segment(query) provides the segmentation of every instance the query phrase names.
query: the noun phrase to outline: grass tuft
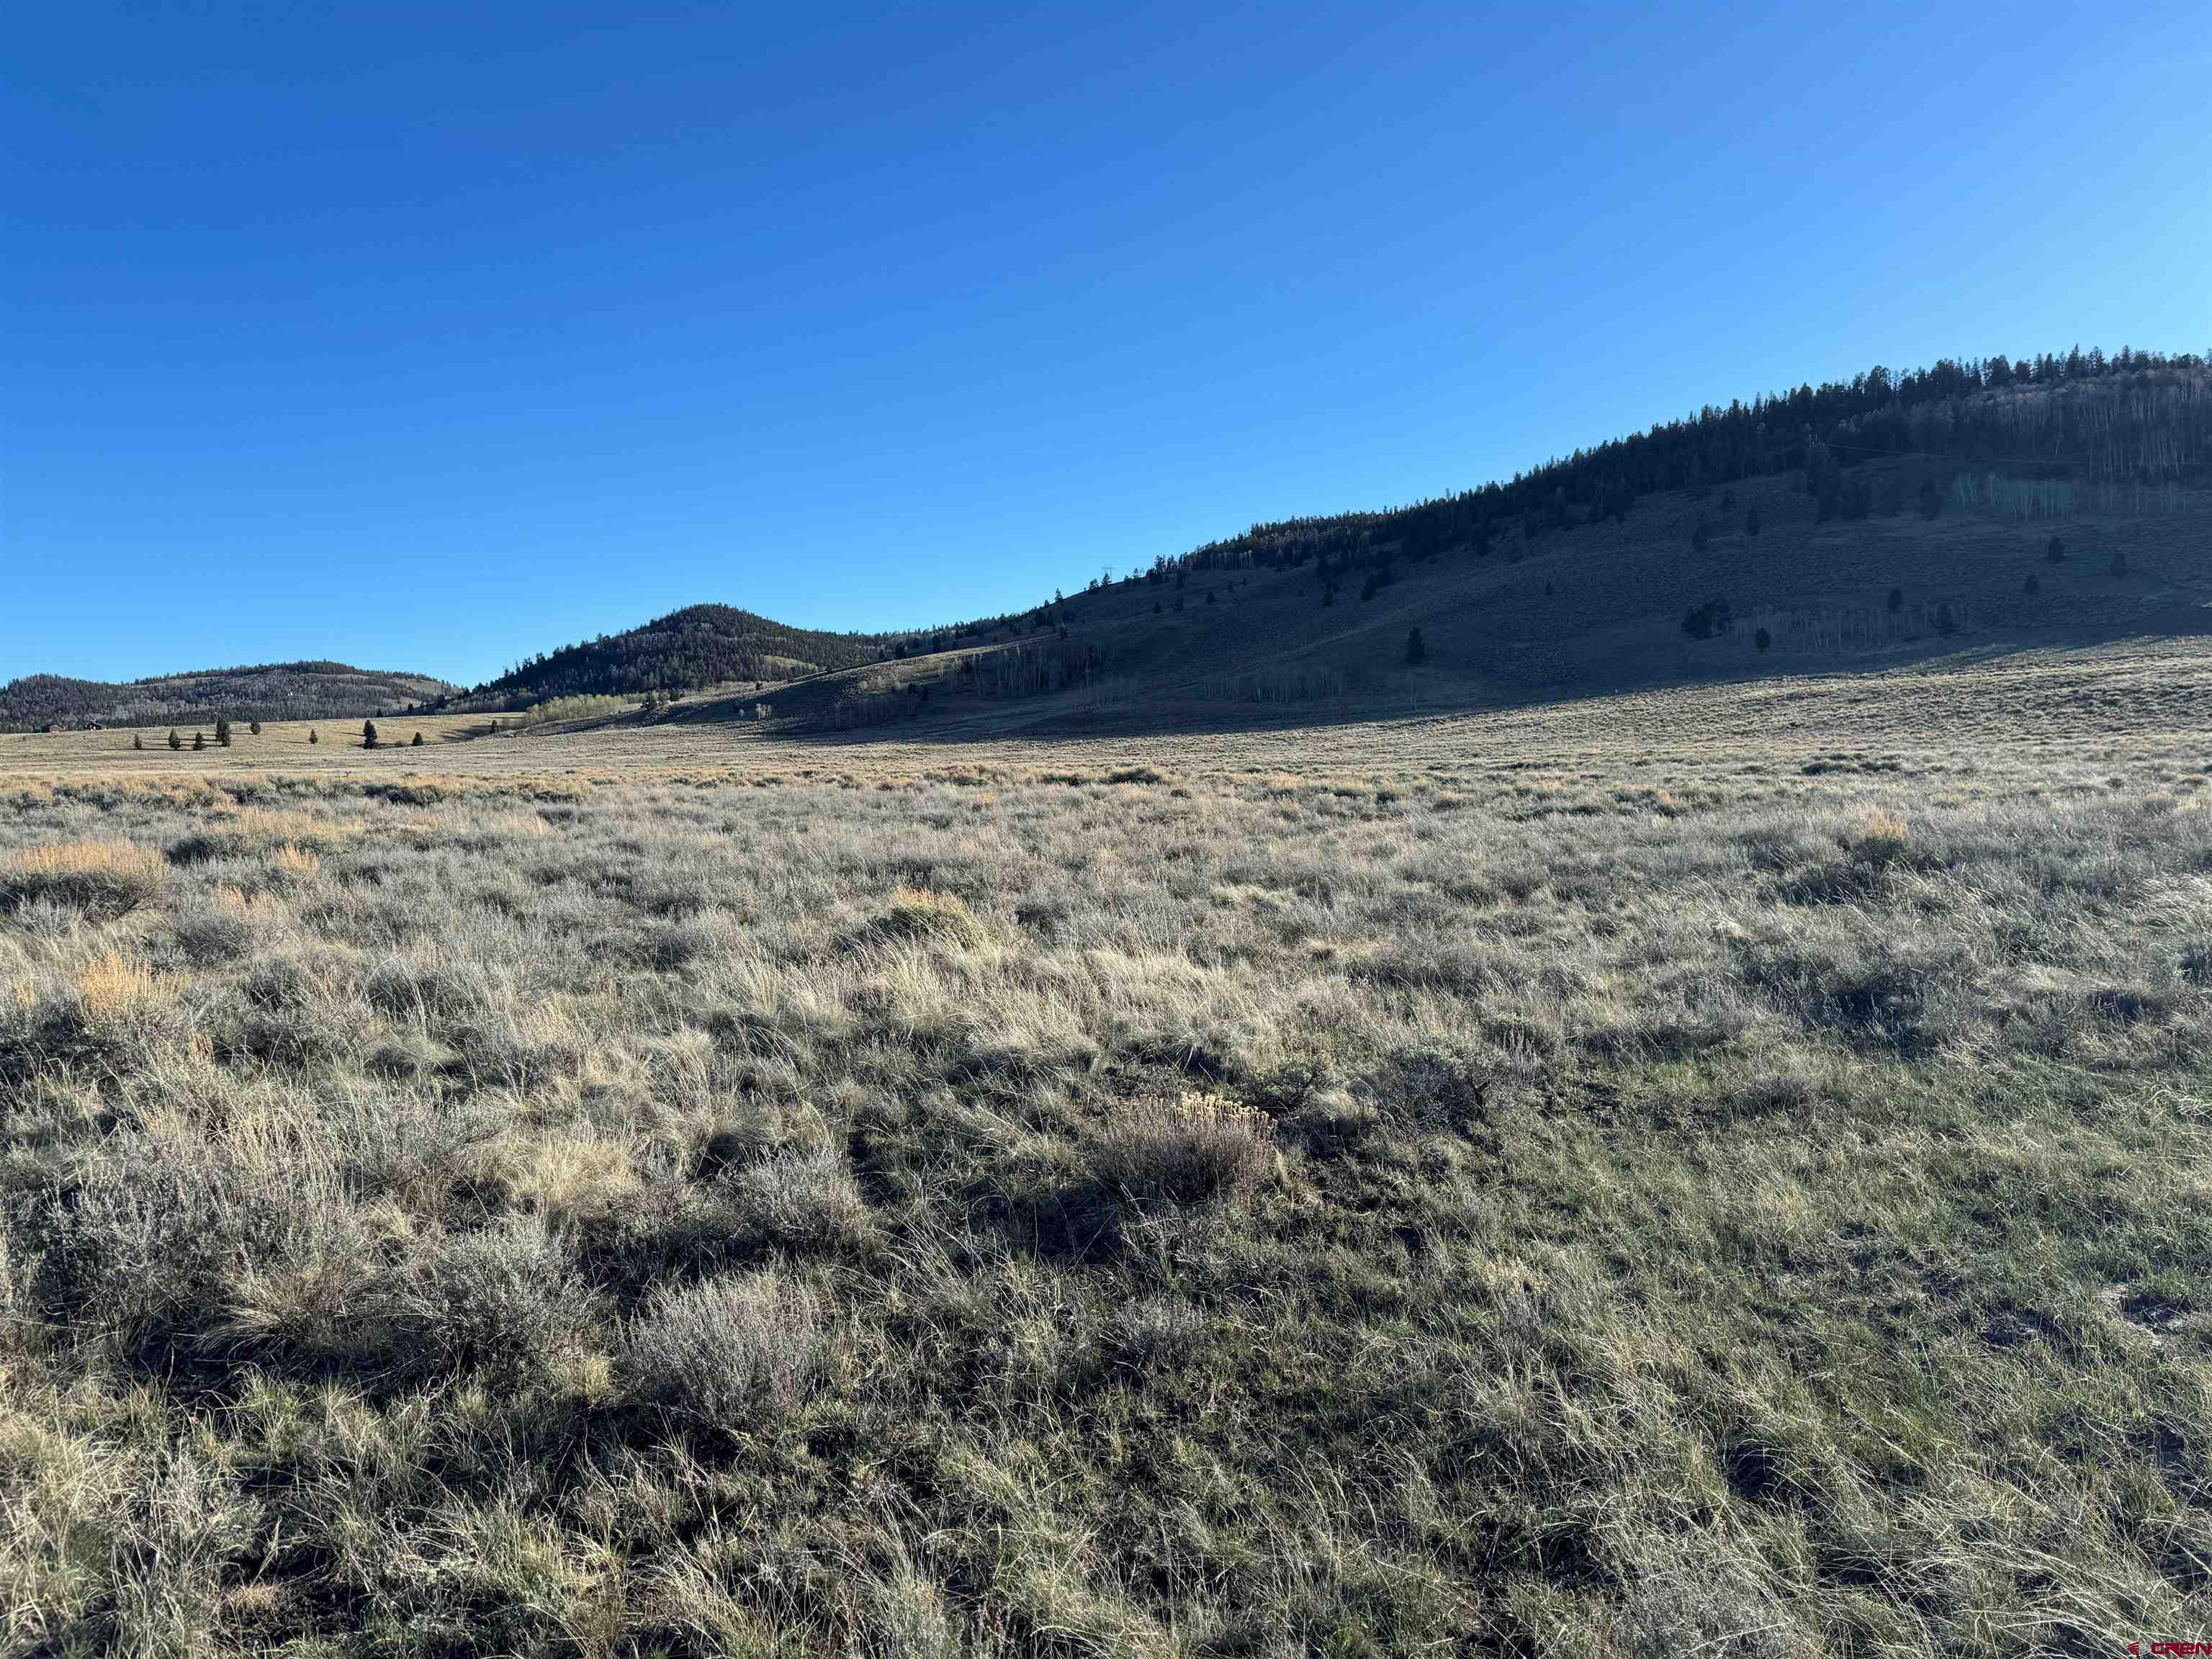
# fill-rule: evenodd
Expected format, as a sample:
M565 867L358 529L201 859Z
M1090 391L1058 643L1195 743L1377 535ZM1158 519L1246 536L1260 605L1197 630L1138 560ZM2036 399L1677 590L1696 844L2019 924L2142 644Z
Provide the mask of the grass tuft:
M936 940L959 948L972 948L985 942L988 933L957 895L902 886L894 892L889 906L873 924L873 933L881 939L900 940Z
M109 950L90 958L77 971L75 988L76 1002L88 1020L99 1025L124 1026L174 1007L180 992L175 979L155 974L147 964Z
M1209 1092L1186 1091L1175 1099L1139 1101L1117 1112L1091 1143L1089 1156L1092 1169L1110 1188L1134 1200L1188 1204L1249 1194L1273 1169L1274 1156L1267 1121L1260 1112Z
M1911 842L1908 822L1900 816L1876 808L1863 817L1851 847L1858 859L1876 866L1885 866L1901 859L1910 849Z
M8 854L0 863L0 910L16 910L39 900L67 906L94 919L112 920L129 915L161 892L165 872L159 854L122 842L80 842L36 845Z

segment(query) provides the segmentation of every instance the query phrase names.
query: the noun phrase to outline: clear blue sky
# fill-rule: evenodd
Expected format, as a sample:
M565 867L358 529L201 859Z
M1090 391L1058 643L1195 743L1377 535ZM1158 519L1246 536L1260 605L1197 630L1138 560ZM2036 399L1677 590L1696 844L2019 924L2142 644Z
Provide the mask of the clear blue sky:
M1713 400L1948 355L2212 346L2212 35L2201 6L1194 7L980 9L531 4L76 3L11 15L0 65L0 679L38 669L106 678L312 655L482 679L520 655L710 599L813 627L913 626L1007 608L1275 516L1394 503L1479 483Z

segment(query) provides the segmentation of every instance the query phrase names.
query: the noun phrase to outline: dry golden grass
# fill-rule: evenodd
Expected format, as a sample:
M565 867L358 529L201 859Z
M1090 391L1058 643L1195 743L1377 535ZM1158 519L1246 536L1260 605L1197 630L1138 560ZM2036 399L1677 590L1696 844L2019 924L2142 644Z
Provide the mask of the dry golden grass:
M0 865L0 909L13 909L43 899L112 918L127 914L158 892L166 872L160 853L120 842L100 841L37 844L11 852Z
M14 852L8 855L7 866L9 875L36 878L89 874L105 875L143 872L149 865L158 869L159 857L125 842L72 842L35 846Z
M156 975L145 963L131 960L112 949L92 957L79 969L76 981L76 1000L89 1018L104 1023L122 1024L175 1005L179 989L172 976Z
M1860 824L1855 844L1858 855L1872 863L1887 864L1904 855L1910 848L1910 830L1906 819L1896 813L1877 809L1868 813Z
M270 860L273 868L285 876L296 879L312 878L320 868L320 855L295 844L288 843L278 848Z
M935 939L954 945L970 946L981 943L987 934L959 896L902 885L893 892L886 909L873 925L878 934L887 939Z
M517 1149L518 1167L507 1183L515 1199L556 1224L568 1224L609 1213L635 1199L642 1185L628 1146L623 1140L592 1134L550 1134L532 1139Z

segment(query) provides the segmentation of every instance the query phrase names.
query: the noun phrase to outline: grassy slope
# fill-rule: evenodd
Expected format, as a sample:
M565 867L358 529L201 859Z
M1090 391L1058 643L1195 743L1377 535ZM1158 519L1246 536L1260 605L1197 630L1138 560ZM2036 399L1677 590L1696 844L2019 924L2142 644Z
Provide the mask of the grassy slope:
M1249 693L1236 683L1298 674L1332 689L1257 712L1331 717L1569 695L1723 676L1861 671L1948 648L2046 645L2198 629L2212 596L2212 496L2194 493L2180 514L2137 518L2080 516L2025 525L1954 510L1930 524L1915 514L1817 525L1813 501L1778 477L1735 486L1735 507L1723 513L1719 492L1644 498L1626 523L1581 527L1528 544L1505 540L1485 560L1462 552L1398 568L1398 581L1363 603L1355 574L1324 609L1313 570L1192 573L1184 589L1145 584L1075 595L1064 606L1074 644L1096 646L1109 664L1103 687L1052 697L993 701L970 697L957 670L961 652L878 665L782 690L772 702L780 714L823 721L840 698L916 683L932 687L930 721L989 730L1076 719L1160 726L1222 711ZM1681 631L1682 613L1717 593L1729 599L1737 622L1732 635L1696 641ZM1404 665L1407 631L1419 625L1427 644L1426 666ZM1961 629L1946 645L1933 627L1939 606L1948 606ZM1702 516L1713 528L1707 548L1693 551L1691 532ZM2054 532L2069 550L2063 564L2043 556ZM1756 506L1764 521L1756 538L1744 532L1744 514ZM2109 574L2115 551L2126 556L2127 578ZM1891 588L1903 589L1904 611L1887 611ZM1764 626L1773 644L1761 653L1753 637Z
M88 738L27 744L52 774L0 794L0 1077L7 1089L6 1315L0 1325L0 1590L12 1643L145 1651L981 1653L2091 1653L2212 1626L2206 995L2212 945L2212 787L2197 715L2212 657L2187 646L1507 710L1468 719L1150 743L1149 781L1118 743L849 747L666 725L283 760L284 784L236 751L162 769Z

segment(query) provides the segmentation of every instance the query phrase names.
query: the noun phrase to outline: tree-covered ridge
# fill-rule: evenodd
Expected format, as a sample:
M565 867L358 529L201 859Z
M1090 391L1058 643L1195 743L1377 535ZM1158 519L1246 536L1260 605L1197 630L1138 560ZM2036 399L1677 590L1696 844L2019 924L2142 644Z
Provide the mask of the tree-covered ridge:
M849 668L874 659L878 652L872 637L796 629L723 604L690 605L620 634L601 636L532 657L475 690L475 696L510 702L533 702L562 696L681 691L729 682L783 680L811 670Z
M2018 359L1948 360L1901 374L1880 365L1845 380L1715 406L1480 487L1403 506L1254 523L1246 532L1129 570L1119 581L1178 584L1194 572L1316 565L1331 595L1348 570L1363 599L1391 580L1394 562L1534 543L1603 520L1627 520L1639 497L1668 490L1704 490L1761 477L1797 473L1826 520L1896 513L1912 504L1926 514L1954 499L1999 508L2022 489L2036 492L2044 510L2130 510L2146 489L2172 489L2212 481L2212 355L2166 355L2124 348ZM884 635L881 654L901 657L1066 628L1072 613L1060 593L1030 609ZM1912 457L1913 466L1889 469L1880 489L1853 475L1866 461ZM1116 581L1111 571L1088 582L1092 592Z
M1181 585L1196 572L1316 566L1324 606L1342 589L1369 599L1392 582L1396 562L1527 546L1604 520L1627 520L1642 497L1674 490L1703 491L1757 477L1796 475L1825 520L1896 514L1911 504L1932 518L1948 503L2021 515L2142 510L2145 492L2177 492L2212 481L2212 359L2122 350L1952 361L1898 374L1880 365L1850 379L1717 406L1551 461L1512 478L1404 506L1256 523L1244 532L1127 571L1121 583L1174 584L1158 608L1182 611ZM732 682L784 682L807 673L1066 631L1092 615L1057 592L1049 601L1000 615L875 635L796 629L726 605L692 605L631 629L532 656L468 694L468 706L511 709L562 697L684 692ZM336 663L301 662L110 685L40 674L0 689L0 726L158 723L218 708L240 719L325 718L385 712L443 698L454 689L415 677L367 675ZM1085 638L1071 655L1095 665L1093 642ZM1116 581L1110 571L1087 584L1093 592Z
M1381 544L1414 560L1462 545L1481 550L1506 534L1531 539L1601 518L1626 516L1638 496L1802 470L1814 489L1834 485L1833 473L1876 456L1924 455L1957 471L1980 465L2025 476L2030 468L2092 485L2202 483L2212 469L2212 368L2206 357L2123 349L2109 357L2098 349L2025 359L1942 360L1930 368L1898 374L1880 365L1851 380L1713 407L1480 487L1396 508L1256 523L1243 533L1154 563L1153 573L1352 558Z
M0 729L155 725L216 718L266 721L360 716L439 704L456 689L430 676L362 669L321 659L197 671L114 684L49 674L27 675L0 686Z

